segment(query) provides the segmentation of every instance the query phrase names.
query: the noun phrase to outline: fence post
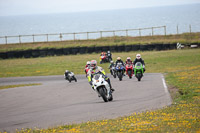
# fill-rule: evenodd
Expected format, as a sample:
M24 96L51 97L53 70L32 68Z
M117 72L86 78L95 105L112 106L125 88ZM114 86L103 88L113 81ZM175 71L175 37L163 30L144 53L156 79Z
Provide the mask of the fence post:
M47 43L48 41L48 33L47 35Z
M89 40L89 32L87 32L87 40Z
M128 38L128 30L126 28L126 35Z
M139 35L141 38L141 29L139 29Z
M5 36L5 39L7 45L7 36Z
M100 31L100 38L102 38L102 31Z
M153 28L152 26L152 37L154 35Z
M60 41L62 41L62 34L60 32Z
M75 35L76 33L72 33L74 34L74 42L76 38Z
M33 35L33 44L35 42L34 35L33 33L32 37Z
M179 28L177 24L177 34L179 34Z
M164 26L164 33L166 37L166 26Z
M192 36L191 31L192 33L191 29L191 25L189 25L190 33L190 43L191 45Z
M19 42L21 45L21 37L20 39L21 36L19 34Z

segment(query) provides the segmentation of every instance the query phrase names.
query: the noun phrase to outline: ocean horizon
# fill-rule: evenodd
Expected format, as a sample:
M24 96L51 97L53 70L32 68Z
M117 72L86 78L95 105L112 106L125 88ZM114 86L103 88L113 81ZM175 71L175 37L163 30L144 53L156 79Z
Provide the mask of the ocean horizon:
M179 29L179 33L189 32L190 30L189 26L191 25L192 32L200 32L200 4L193 4L189 5L181 5L171 6L153 7L139 8L125 9L109 10L101 11L81 12L65 13L43 14L26 15L10 16L0 16L0 36L16 36L23 35L44 34L67 33L84 32L116 30L135 29L150 27L164 26L168 27L167 28L166 34L176 34L178 25ZM156 29L154 34L163 34L163 29ZM138 31L128 33L132 36L138 36ZM144 35L150 35L152 31L145 31L141 33ZM19 39L12 39L8 41L14 43L19 41ZM0 38L0 43L6 42L4 38ZM24 41L32 40L32 38L24 38ZM90 35L90 37L99 37L99 35ZM123 36L125 33L119 33L119 36ZM76 36L78 39L83 37ZM108 34L104 36L110 36L109 32Z

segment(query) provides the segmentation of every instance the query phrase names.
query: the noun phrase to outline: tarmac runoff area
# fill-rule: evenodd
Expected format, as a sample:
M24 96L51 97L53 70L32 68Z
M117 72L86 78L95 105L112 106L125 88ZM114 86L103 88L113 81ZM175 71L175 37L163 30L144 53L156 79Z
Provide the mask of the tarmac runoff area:
M42 83L42 85L12 88L0 90L0 131L14 132L18 129L25 128L46 128L69 124L106 119L110 119L133 114L135 112L140 112L148 110L153 110L167 106L171 104L171 98L166 85L163 74L157 73L146 73L139 83L135 77L129 79L126 75L121 82L118 78L114 78L110 75L109 75L112 85L115 90L113 94L113 101L105 103L101 97L99 98L96 92L92 89L84 75L76 75L78 82L73 81L70 83L64 79L63 75L51 76L20 77L16 78L0 78L0 85L21 84L38 83Z

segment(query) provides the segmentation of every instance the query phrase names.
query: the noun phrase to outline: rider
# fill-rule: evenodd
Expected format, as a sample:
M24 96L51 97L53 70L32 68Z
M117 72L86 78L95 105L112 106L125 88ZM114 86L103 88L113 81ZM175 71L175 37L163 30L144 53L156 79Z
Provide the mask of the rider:
M68 78L68 74L71 72L68 70L66 70L65 73L65 78Z
M105 52L101 52L100 56L106 56L106 53Z
M110 51L107 51L107 55L108 59L111 59L112 61L112 55Z
M133 64L133 62L132 62L130 57L127 57L127 59L125 63L126 64Z
M113 76L112 69L113 65L114 67L114 62L112 61L110 61L110 64L108 68L110 69L111 76L112 74Z
M137 62L141 62L143 66L144 71L145 73L145 64L143 59L142 59L140 54L138 54L137 53L136 58L133 63L134 67Z
M90 68L91 64L90 60L89 62L88 60L85 67L85 72L87 77L87 73Z
M92 85L92 81L93 73L101 72L104 76L106 81L108 82L110 87L113 92L114 90L111 85L109 77L108 78L103 68L99 66L97 66L97 61L96 60L92 60L91 63L91 68L88 72L87 75L88 73L88 81L90 85Z
M123 73L125 73L125 67L124 63L121 59L121 57L117 57L117 61L115 62L115 66L117 66L120 62L124 67Z
M86 68L90 67L91 63L90 61L87 61L85 68Z

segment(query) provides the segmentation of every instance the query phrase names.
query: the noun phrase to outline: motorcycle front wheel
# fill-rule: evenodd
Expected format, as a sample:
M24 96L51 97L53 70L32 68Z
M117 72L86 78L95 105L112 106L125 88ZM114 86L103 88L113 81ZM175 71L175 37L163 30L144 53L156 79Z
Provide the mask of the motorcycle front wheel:
M106 96L106 89L104 87L100 87L102 88L99 88L99 92L104 101L104 102L108 102L108 100Z
M141 82L142 74L141 73L137 73L136 76L139 82L140 80Z
M111 93L110 96L108 99L108 101L112 101L113 99L113 97Z
M132 71L130 70L129 69L128 74L128 75L131 80L132 76Z

